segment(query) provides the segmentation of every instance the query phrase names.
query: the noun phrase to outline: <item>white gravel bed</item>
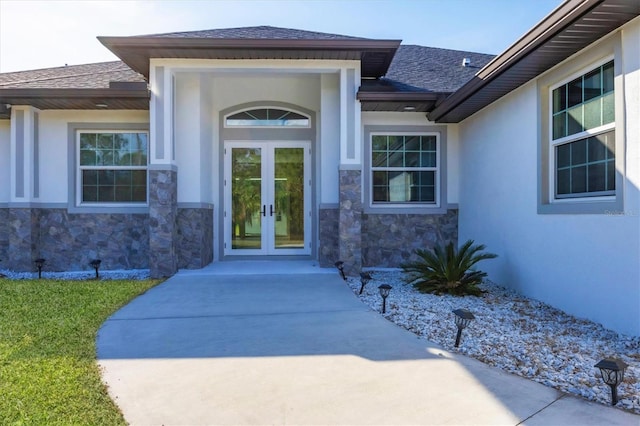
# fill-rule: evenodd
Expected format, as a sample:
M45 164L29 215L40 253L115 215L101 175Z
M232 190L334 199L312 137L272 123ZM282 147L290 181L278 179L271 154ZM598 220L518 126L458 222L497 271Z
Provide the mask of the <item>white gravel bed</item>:
M475 358L485 363L554 388L608 405L612 402L610 388L602 381L599 370L593 366L603 358L612 357L619 358L631 366L626 370L624 382L618 387L619 402L616 407L640 414L640 336L632 337L618 334L594 322L576 318L541 302L524 297L488 281L480 287L487 292L480 297L470 296L460 297L445 295L422 294L403 281L403 272L395 270L370 270L372 279L358 297L374 310L381 312L382 300L377 286L387 283L393 287L388 298L385 318L410 331L449 350ZM459 348L454 347L457 329L452 311L459 308L469 309L476 317L463 332ZM346 281L357 296L361 286L359 278L350 278Z
M149 269L139 269L137 270L100 270L99 273L100 280L118 280L122 279L133 280L149 279L150 275ZM75 280L88 280L95 279L95 270L85 271L55 272L42 271L42 279L48 279ZM0 269L0 277L4 276L11 279L38 279L38 272L16 272L5 269Z

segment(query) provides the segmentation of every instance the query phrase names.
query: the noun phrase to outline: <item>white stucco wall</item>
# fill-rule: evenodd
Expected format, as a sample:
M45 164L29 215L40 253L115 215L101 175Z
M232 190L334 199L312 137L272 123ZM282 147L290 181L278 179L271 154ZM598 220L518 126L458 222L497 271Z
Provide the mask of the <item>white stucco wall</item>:
M319 170L318 177L322 183L319 187L320 204L339 204L339 175L340 153L340 91L339 86L340 82L338 74L322 74L321 79L321 108L319 116L320 122L318 128L318 139L320 143L317 151L318 159L315 166Z
M82 111L60 110L44 110L39 112L39 126L40 168L39 173L40 197L36 201L42 203L68 203L68 178L71 174L69 169L76 166L68 164L68 123L148 123L148 111Z
M200 74L182 73L176 77L175 89L176 93L174 99L176 104L175 111L175 129L176 163L178 167L178 202L202 202L201 190L203 186L201 179L202 156L201 143L201 98L208 98L207 93L201 94Z
M627 127L617 126L617 130L626 132L626 174L624 188L624 215L586 214L538 214L538 145L541 129L539 122L538 91L536 81L530 82L462 122L459 127L460 147L460 210L459 241L470 239L486 245L488 250L499 255L497 259L482 262L479 267L489 273L489 278L503 285L512 287L531 297L544 301L579 317L589 318L617 331L640 336L640 207L639 203L640 173L640 137L636 120L639 115L640 67L638 57L640 42L639 20L624 29L622 39L623 55L615 61L623 61ZM623 111L616 111L616 117L623 117Z
M447 130L447 168L447 203L450 205L458 203L459 197L459 145L458 124L439 124L428 121L424 113L418 112L362 112L362 126L374 125L381 126L446 126ZM365 140L366 136L363 129L363 145L370 142Z
M5 203L9 202L10 196L10 141L10 120L0 120L0 203Z

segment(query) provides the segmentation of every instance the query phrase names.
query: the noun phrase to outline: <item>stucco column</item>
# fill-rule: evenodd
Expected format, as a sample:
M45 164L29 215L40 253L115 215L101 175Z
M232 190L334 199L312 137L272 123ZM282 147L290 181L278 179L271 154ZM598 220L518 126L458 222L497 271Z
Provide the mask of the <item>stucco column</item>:
M149 169L149 247L150 255L149 262L150 274L152 278L159 278L171 276L177 272L177 259L176 244L178 236L177 229L177 170L173 167L156 166Z
M345 266L344 270L347 275L356 275L361 271L362 265L362 203L361 193L362 187L361 170L340 170L339 181L340 190L339 191L339 255Z
M37 199L39 194L38 181L39 164L38 147L38 109L26 106L13 106L12 110L11 127L11 140L10 201L8 205L7 222L7 228L8 233L6 259L2 258L4 267L18 271L29 271L34 270L33 260L39 256L39 238L37 210L32 208L32 202Z

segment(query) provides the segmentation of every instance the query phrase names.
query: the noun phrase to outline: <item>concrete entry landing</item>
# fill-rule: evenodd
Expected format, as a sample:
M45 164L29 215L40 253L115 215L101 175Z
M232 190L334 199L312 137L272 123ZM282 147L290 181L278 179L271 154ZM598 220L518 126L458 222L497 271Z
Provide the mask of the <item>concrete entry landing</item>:
M452 354L392 324L360 302L339 277L335 269L289 274L276 273L282 265L246 265L233 272L247 271L252 268L263 271L262 275L244 274L181 272L130 303L111 317L100 330L97 342L99 363L111 395L122 410L127 421L134 425L275 424L512 424L637 424L638 417L607 407L564 395L555 390L497 370L474 360Z

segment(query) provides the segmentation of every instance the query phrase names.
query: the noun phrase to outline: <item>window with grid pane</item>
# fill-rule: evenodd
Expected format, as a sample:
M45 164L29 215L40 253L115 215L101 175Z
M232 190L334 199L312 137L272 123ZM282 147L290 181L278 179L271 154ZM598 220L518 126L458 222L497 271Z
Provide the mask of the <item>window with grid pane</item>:
M147 203L147 168L148 132L116 132L78 131L80 203Z
M374 204L393 204L414 203L433 204L437 202L438 143L436 135L389 135L373 134L371 141L372 200Z
M567 198L615 195L615 119L614 96L614 62L610 61L552 90L552 135L555 165L555 198Z
M309 127L310 123L309 117L293 111L275 108L259 108L240 112L227 116L224 124L228 127Z

